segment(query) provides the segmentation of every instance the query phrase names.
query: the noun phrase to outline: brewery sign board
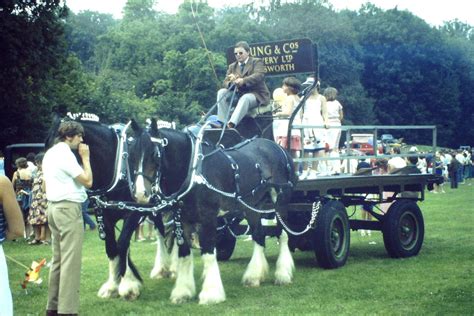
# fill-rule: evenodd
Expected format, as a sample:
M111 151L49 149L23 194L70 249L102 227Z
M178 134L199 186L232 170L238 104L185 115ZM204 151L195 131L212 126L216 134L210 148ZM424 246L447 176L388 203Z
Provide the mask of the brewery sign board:
M288 40L273 42L259 43L249 44L250 48L250 56L262 59L264 63L267 75L281 75L299 73L315 73L314 57L316 50L310 39L294 39L292 40ZM234 52L234 47L229 47L226 52L227 62L228 65L235 61Z

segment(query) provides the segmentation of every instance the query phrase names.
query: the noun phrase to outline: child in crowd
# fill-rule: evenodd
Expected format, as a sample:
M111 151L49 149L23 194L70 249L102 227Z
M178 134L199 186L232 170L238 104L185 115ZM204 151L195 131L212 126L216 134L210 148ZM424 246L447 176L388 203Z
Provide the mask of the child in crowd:
M45 153L41 153L35 156L35 161L37 168L36 175L33 181L32 196L32 200L29 212L28 219L28 223L33 226L34 234L34 238L28 243L31 245L40 244L49 244L48 240L50 235L49 230L47 223L47 216L46 212L47 206L47 202L43 181L42 161Z

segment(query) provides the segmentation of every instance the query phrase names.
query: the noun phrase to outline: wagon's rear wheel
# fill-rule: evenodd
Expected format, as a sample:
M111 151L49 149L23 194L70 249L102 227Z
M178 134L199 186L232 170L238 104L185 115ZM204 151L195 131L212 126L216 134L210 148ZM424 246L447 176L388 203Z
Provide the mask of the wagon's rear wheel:
M409 200L397 200L392 205L383 219L383 237L385 247L389 255L394 258L399 258L415 256L419 253L424 239L424 221L421 211L415 201Z
M319 211L316 221L316 225L314 233L314 249L317 260L320 266L327 269L337 268L343 266L347 260L349 254L350 236L350 229L348 217L344 205L338 201L329 201Z
M236 237L230 232L228 227L224 227L217 235L216 250L216 254L217 260L221 261L225 261L229 260L233 253L236 243Z

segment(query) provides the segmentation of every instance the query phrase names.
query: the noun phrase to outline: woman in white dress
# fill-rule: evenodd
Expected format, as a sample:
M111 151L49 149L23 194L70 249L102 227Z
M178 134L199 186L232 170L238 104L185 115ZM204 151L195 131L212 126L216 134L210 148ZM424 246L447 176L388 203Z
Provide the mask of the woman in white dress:
M305 158L325 156L327 141L326 129L328 125L327 105L326 98L318 93L319 86L318 82L318 86L314 89L302 108L302 125L323 126L326 128L306 128L304 130L304 156ZM317 173L325 173L327 164L324 162L316 162L314 163L308 162L304 164L304 169L299 179L315 179Z
M334 87L329 87L324 90L324 96L326 97L327 103L328 123L330 127L339 127L342 125L343 115L343 108L340 102L336 100L338 91ZM332 128L327 131L327 139L329 146L329 155L332 157L339 157L339 146L341 134L341 129L336 128ZM340 173L340 168L341 168L339 160L329 160L328 163L328 168L330 173Z

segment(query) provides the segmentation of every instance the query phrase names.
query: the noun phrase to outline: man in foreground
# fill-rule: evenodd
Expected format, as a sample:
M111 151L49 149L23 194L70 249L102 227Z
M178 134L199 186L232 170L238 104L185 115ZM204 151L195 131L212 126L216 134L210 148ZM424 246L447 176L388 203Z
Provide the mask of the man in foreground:
M88 145L82 143L84 130L80 123L71 121L61 123L58 129L58 136L56 144L47 151L43 160L43 170L48 202L48 222L52 235L52 245L53 257L50 272L47 311L48 316L69 314L77 316L79 308L79 293L83 236L84 232L81 205L88 198L85 189L92 187L93 177L89 159L90 154ZM72 151L77 149L82 161L82 168Z

